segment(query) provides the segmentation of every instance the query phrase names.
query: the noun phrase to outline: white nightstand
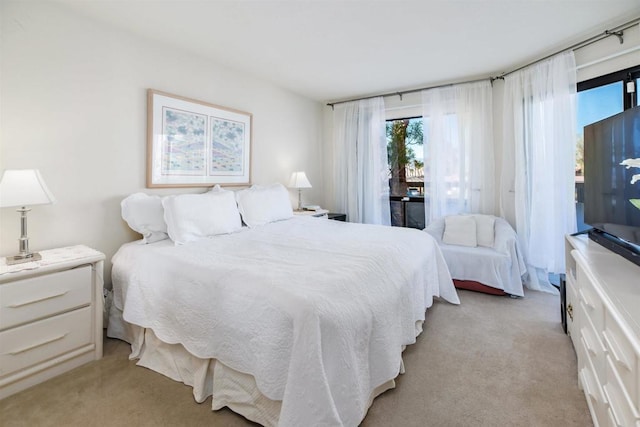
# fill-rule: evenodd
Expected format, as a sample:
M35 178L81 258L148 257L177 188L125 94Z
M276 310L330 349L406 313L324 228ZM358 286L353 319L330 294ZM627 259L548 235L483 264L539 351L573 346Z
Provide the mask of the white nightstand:
M315 211L311 210L304 210L298 211L294 210L294 215L303 216L308 216L322 218L327 218L329 211L325 209L320 209Z
M5 258L0 258L0 399L91 361L102 358L103 280L104 254L85 246L81 245L50 250L40 251L41 261L7 266Z

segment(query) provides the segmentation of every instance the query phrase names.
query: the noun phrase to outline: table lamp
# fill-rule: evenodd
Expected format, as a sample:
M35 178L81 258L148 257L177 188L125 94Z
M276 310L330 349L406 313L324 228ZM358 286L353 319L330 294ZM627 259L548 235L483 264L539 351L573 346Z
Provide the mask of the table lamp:
M297 211L302 211L301 188L311 188L312 186L309 181L304 171L297 171L292 174L289 184L289 188L293 188L298 189L298 204Z
M55 199L48 189L38 170L34 169L26 169L24 170L5 170L0 181L0 208L13 207L18 207L17 212L21 213L21 235L19 241L19 254L5 259L8 265L41 260L40 254L29 251L29 243L27 235L27 214L30 210L27 206L47 204L55 203Z

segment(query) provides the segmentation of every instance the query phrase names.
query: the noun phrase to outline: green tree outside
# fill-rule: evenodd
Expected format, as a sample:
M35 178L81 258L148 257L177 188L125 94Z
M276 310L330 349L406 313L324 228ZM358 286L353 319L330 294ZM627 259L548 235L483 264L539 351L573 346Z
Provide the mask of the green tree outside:
M413 147L417 145L423 145L424 138L423 133L423 122L422 118L412 118L387 121L386 124L387 146L387 152L391 178L390 183L391 195L398 196L406 196L408 187L406 179L406 168L408 165L416 168L420 168L424 166L423 162L416 159L415 152Z

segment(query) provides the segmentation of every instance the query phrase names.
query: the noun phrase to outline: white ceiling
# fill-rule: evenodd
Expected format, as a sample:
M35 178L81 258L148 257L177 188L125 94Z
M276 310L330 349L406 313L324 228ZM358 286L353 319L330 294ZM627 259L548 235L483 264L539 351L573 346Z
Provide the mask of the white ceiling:
M212 59L228 67L253 74L315 100L330 101L498 75L640 16L640 0L424 0L420 1L324 0L124 0L57 0L74 10L148 38L158 40Z

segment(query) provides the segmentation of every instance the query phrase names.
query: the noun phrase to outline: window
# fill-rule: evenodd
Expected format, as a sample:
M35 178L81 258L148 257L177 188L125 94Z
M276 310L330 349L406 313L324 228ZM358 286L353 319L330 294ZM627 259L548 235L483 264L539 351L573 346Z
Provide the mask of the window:
M422 117L411 117L386 121L387 149L389 168L389 176L391 215L391 225L418 228L424 228L424 183L423 122Z
M590 228L584 224L583 208L582 204L584 179L583 174L583 157L584 151L583 128L588 125L638 105L640 97L637 96L638 86L640 82L640 66L630 68L582 82L578 83L577 108L576 150L576 198L577 204L576 208L577 214L578 230L584 230ZM633 92L627 92L628 82L634 83Z
M583 155L584 149L583 132L583 128L588 125L603 119L619 113L623 111L623 100L620 95L624 85L622 81L618 81L578 92L577 99L577 128L576 133L577 137L576 156L576 183L583 182Z
M423 195L422 189L424 180L423 134L423 123L422 118L405 118L386 121L387 150L390 173L390 180L391 196Z

